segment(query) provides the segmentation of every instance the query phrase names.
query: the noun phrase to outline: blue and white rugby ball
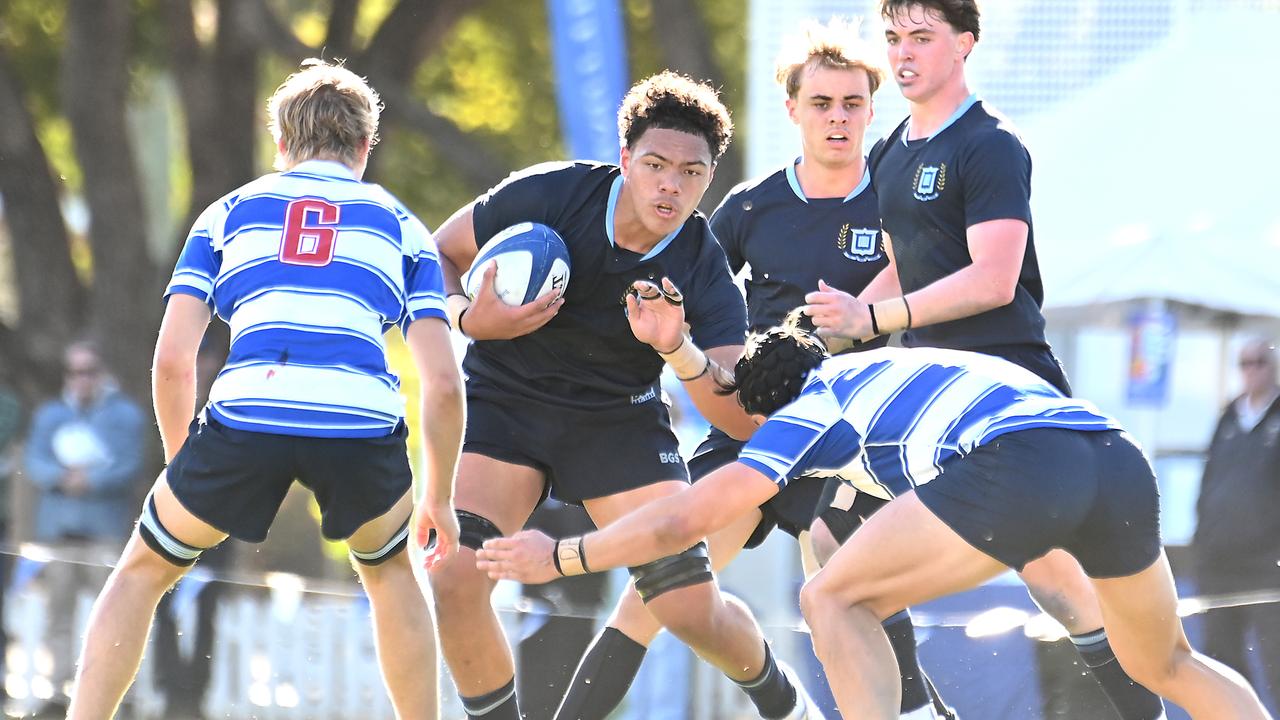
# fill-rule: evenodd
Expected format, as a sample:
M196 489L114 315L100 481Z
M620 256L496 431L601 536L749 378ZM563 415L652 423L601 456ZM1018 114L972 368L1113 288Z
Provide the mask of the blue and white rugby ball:
M554 289L557 297L563 296L569 279L570 259L567 245L554 229L540 223L524 222L507 228L495 235L480 251L462 280L468 297L474 300L480 290L486 268L496 262L495 290L504 303L513 306L523 305Z

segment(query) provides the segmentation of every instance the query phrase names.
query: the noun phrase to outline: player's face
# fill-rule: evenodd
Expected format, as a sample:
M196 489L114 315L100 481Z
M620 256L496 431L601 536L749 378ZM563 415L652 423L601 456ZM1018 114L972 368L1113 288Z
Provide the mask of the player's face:
M639 137L630 148L624 148L621 153L621 163L628 206L635 212L645 229L658 236L665 236L680 228L696 209L711 181L714 168L710 149L706 140L699 135L669 129L651 128Z
M863 69L844 69L816 66L803 69L800 84L795 97L787 100L788 115L800 128L805 159L832 168L857 166L862 157L865 132L873 116L869 76Z
M885 32L888 49L888 61L894 78L906 100L917 103L926 102L941 89L963 74L964 58L972 48L974 40L971 32L958 33L937 11L913 5L887 18Z

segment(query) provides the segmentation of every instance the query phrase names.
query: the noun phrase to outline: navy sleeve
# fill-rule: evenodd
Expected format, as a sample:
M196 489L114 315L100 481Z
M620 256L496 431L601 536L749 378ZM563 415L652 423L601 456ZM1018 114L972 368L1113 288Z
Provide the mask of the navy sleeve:
M966 148L962 171L966 226L970 227L983 222L1000 219L1015 219L1031 223L1030 198L1031 161L1028 151L1016 135L1006 130L998 129L979 137Z
M472 215L473 227L478 247L482 247L496 234L507 227L522 222L536 222L556 227L564 209L564 199L573 193L566 192L566 184L570 183L577 173L571 173L572 163L557 162L540 164L514 173L476 200Z
M686 322L690 324L692 340L701 348L711 348L732 345L742 345L745 341L747 326L745 301L729 270L723 251L718 244L708 238L701 249L694 278L694 293L686 292Z
M745 262L740 222L742 211L737 192L731 191L712 214L709 223L713 234L724 251L731 273L735 275L742 270Z

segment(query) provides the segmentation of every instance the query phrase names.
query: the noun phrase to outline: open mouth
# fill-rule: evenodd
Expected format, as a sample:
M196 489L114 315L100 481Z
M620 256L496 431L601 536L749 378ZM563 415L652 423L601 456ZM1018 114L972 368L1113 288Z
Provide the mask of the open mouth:
M667 203L656 203L654 208L658 215L666 219L670 219L676 217L678 212L676 207Z
M918 74L914 71L909 69L901 69L897 74L898 82L909 82L918 78Z

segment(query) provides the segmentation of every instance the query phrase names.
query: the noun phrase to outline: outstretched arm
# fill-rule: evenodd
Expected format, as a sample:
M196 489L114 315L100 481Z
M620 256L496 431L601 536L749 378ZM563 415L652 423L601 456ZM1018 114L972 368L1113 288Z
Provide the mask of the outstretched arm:
M602 529L584 536L558 541L573 551L581 544L581 569L574 563L562 563L559 571L553 558L558 543L539 531L524 531L510 537L487 540L477 556L477 566L495 579L512 579L527 583L545 583L560 576L638 565L682 552L765 502L780 490L774 482L758 471L735 461L719 469L683 491L643 506Z

